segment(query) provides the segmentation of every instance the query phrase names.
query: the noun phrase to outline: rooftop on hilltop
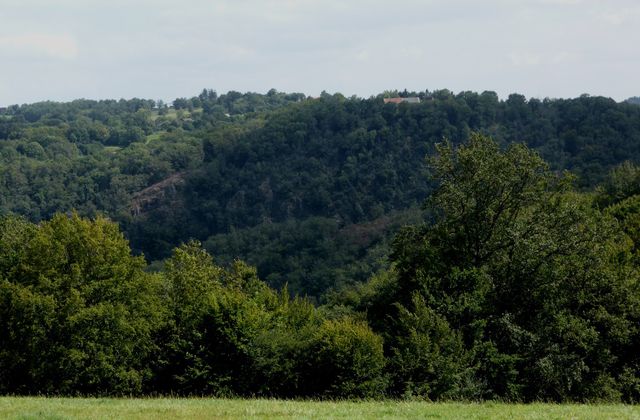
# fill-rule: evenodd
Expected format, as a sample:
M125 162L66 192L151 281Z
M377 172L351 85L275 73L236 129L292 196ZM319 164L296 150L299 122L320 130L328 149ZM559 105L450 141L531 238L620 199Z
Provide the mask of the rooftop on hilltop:
M403 103L420 103L420 98L418 97L405 97L407 98L401 97L396 97L392 98L384 98L384 103L392 103L396 104Z

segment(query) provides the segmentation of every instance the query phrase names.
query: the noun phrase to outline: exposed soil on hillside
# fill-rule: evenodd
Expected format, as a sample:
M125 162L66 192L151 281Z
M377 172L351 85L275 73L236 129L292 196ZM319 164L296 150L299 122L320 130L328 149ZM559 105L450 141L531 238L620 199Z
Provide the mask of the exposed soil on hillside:
M177 189L176 187L184 183L186 174L185 172L179 172L169 176L165 179L154 184L134 194L131 203L131 211L136 216L153 207L155 203L165 199L175 197Z

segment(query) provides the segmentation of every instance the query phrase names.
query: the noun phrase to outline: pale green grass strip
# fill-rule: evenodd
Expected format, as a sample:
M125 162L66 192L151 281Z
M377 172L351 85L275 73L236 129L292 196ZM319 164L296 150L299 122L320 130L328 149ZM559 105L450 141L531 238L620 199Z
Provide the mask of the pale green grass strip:
M593 405L513 404L491 403L474 404L452 403L432 403L409 401L320 402L255 399L251 400L233 399L207 399L203 398L181 399L166 398L158 399L96 399L74 398L36 398L2 397L0 401L0 418L17 419L235 419L246 418L345 419L531 419L640 419L640 407L624 405Z

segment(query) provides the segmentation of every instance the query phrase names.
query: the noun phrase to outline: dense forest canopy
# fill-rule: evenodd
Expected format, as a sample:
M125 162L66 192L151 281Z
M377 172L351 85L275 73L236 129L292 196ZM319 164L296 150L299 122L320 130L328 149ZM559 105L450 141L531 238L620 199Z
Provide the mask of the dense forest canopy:
M573 99L528 99L516 93L501 101L494 92L388 92L368 99L323 93L318 99L271 90L266 94L230 92L221 95L208 89L193 98L177 98L171 105L151 100L79 100L67 103L48 102L8 107L0 112L0 214L19 214L34 222L51 218L55 213L75 210L84 217L103 214L120 224L136 253L143 253L149 262L168 258L176 245L196 238L226 266L239 257L256 266L261 277L277 288L288 283L290 291L320 298L327 290L367 280L371 273L388 265L384 258L393 234L401 225L422 219L421 204L433 190L424 161L444 139L458 145L474 131L490 135L502 146L521 141L542 155L553 170L570 170L577 175L580 189L592 189L605 178L610 169L627 160L637 162L640 158L640 108L630 103L586 95ZM384 96L420 97L421 103L384 104Z
M553 170L536 152L522 144L501 145L480 133L472 133L462 144L440 143L428 163L432 193L418 216L401 227L390 244L389 264L364 282L330 293L321 307L304 298L291 298L286 288L276 292L260 279L256 269L239 260L222 266L195 240L175 248L160 272L150 272L144 258L135 256L117 225L101 215L90 220L72 212L34 223L16 215L0 217L0 394L122 395L194 395L341 398L417 397L431 399L534 401L640 401L640 256L640 167L628 162L614 169L595 191L578 191L574 174ZM319 218L308 229L327 229Z

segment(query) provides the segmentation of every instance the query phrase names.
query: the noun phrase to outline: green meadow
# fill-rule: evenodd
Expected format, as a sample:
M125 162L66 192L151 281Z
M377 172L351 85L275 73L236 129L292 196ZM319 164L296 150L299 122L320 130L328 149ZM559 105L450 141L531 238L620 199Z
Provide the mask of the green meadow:
M367 418L377 419L381 418L508 419L640 419L640 407L625 405L577 405L478 403L434 403L414 401L305 401L254 399L250 400L236 399L207 399L203 398L179 399L169 398L147 399L80 398L8 397L2 397L0 401L0 418L15 419L223 419L246 418L346 418L350 419Z

